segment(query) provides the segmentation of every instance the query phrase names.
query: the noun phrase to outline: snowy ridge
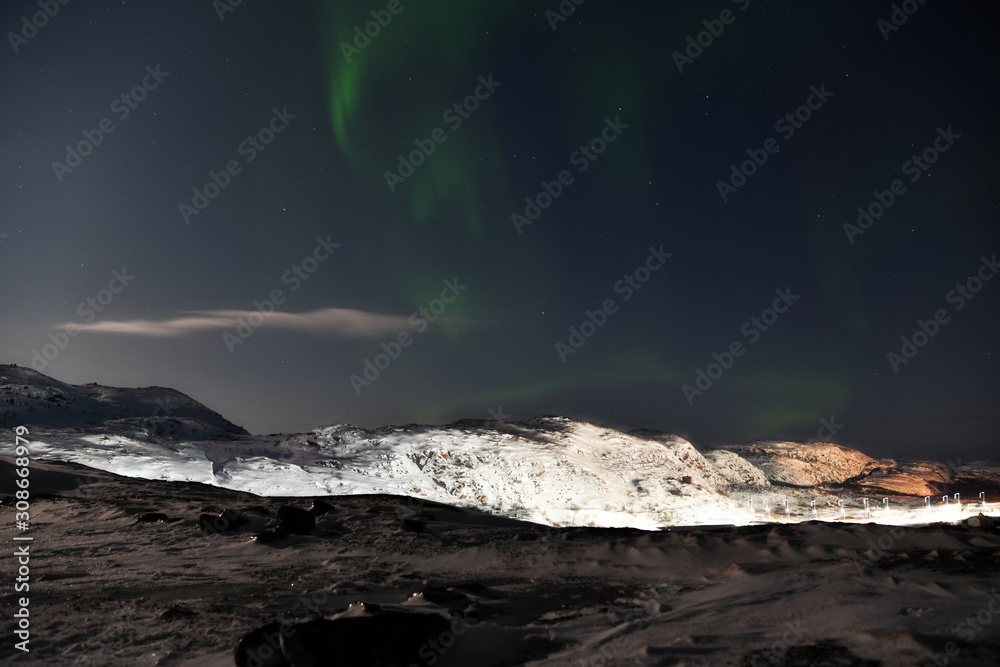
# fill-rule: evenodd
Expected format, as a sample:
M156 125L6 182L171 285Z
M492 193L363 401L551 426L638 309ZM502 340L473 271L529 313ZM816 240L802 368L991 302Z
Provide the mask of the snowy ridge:
M812 443L808 445L792 442L762 442L751 445L729 446L728 450L738 454L749 463L763 472L769 480L797 486L813 486L827 484L839 484L879 467L877 461L858 451L830 443Z
M703 454L687 441L667 434L630 434L561 417L546 417L524 422L459 422L445 426L399 426L370 430L339 424L292 436L248 436L240 439L191 441L159 436L118 423L105 424L100 432L65 429L31 429L29 449L34 460L64 460L126 476L168 481L196 482L266 496L303 496L387 494L426 499L555 526L631 527L649 530L670 526L747 523L754 521L828 519L866 521L874 516L860 512L861 495L883 495L891 484L912 478L912 464L899 476L887 461L875 474L845 484L823 483L858 466L862 453L826 444L761 443L749 455L761 468L731 450L710 450ZM1000 490L1000 467L986 462L966 466L964 480L976 479L976 489ZM899 504L894 500L894 512L877 518L880 522L930 520L918 498ZM2 443L0 456L14 456L13 443ZM772 459L758 458L767 450Z
M829 443L763 442L702 451L678 436L643 429L629 433L561 417L544 417L522 422L464 420L445 426L405 425L368 430L350 425L330 425L304 434L253 436L183 394L167 388L118 389L95 385L69 386L30 370L0 366L0 392L17 411L6 417L29 427L31 459L68 461L126 476L157 480L195 482L266 496L302 496L388 494L427 499L555 526L631 527L644 529L711 524L739 524L762 520L867 520L873 518L869 496L888 508L881 496L894 495L893 512L885 512L879 521L925 521L923 496L958 493L967 499L1000 493L1000 464L984 461L953 468L931 462L871 458L855 450ZM0 442L0 456L14 456L13 442Z
M248 436L248 432L179 391L163 387L123 388L109 387L96 384L72 385L59 381L30 369L11 365L0 365L0 426L9 428L20 425L83 429L103 426L109 432L141 431L156 435L193 440L230 439Z
M442 427L392 427L370 431L342 424L287 438L261 437L232 441L187 442L151 436L97 435L58 431L32 432L30 448L34 457L69 461L128 476L171 481L194 481L267 496L390 494L424 498L552 525L584 525L654 529L669 524L718 523L728 520L731 514L725 479L689 442L672 436L664 443L561 417L548 417L520 423L464 422ZM0 454L12 455L6 444Z
M730 504L718 485L721 478L689 442L677 438L671 446L590 424L557 417L547 417L520 424L501 424L429 429L418 438L403 428L364 441L344 437L341 427L329 427L313 432L320 448L345 468L337 472L330 492L343 493L342 489L370 485L374 492L412 495L453 504L478 506L533 521L557 525L628 526L650 528L672 524L680 515L706 522L721 519Z

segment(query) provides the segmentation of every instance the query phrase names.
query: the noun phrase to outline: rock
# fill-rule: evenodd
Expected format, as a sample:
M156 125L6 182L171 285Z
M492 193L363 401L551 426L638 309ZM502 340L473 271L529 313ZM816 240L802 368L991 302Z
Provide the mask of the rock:
M435 586L426 586L422 591L412 594L410 598L421 598L434 604L443 605L458 603L468 603L468 597L464 594L451 589Z
M188 618L197 615L197 613L189 609L177 605L173 605L162 613L160 617L164 620L170 621L184 618Z
M984 528L992 528L996 526L996 518L979 513L979 515L971 517L966 520L966 524L971 527Z
M335 507L321 500L315 499L309 511L314 515L319 516L333 511Z
M238 644L235 651L235 663L237 667L288 667L289 663L285 659L282 653L280 644L281 632L281 625L277 622L272 622L245 635Z
M949 468L943 463L910 459L887 459L879 459L878 466L856 481L859 486L874 493L919 496L917 497L940 495L942 486L953 482Z
M285 659L292 665L376 665L406 667L413 664L424 664L419 651L427 651L432 642L437 642L442 646L449 646L455 641L455 634L463 633L467 626L459 620L458 632L448 638L452 622L440 615L392 611L373 613L368 610L363 614L351 615L350 611L333 619L322 618L283 627L281 641Z
M276 541L293 534L300 535L308 535L315 526L315 516L306 510L292 506L281 506L277 512L278 518L273 530L257 534L254 539L261 543L268 543Z
M149 512L141 515L137 517L137 522L154 522L167 521L168 519L167 515L162 513L153 512Z
M879 466L879 462L856 450L830 443L763 442L750 445L727 446L726 450L735 452L766 475L769 482L795 486L809 487L830 484L840 484L873 470Z
M293 506L281 506L278 511L278 520L273 532L286 535L293 534L308 535L316 526L315 516L307 511Z
M425 522L415 519L403 519L402 526L403 530L411 532L415 532L419 533L424 531L425 527Z
M269 543L280 539L286 536L284 533L279 533L275 531L265 531L254 536L254 538L257 542L264 543Z
M249 633L241 639L236 654L237 667L337 667L342 666L411 667L415 665L479 665L495 667L533 662L565 648L565 644L534 632L516 628L502 628L496 625L472 626L463 619L442 614L393 609L379 609L374 605L354 604L346 611L331 618L319 617L303 622L271 623Z
M239 511L228 509L218 515L204 513L199 516L199 525L203 532L210 533L218 533L233 530L246 523L246 520L242 518Z

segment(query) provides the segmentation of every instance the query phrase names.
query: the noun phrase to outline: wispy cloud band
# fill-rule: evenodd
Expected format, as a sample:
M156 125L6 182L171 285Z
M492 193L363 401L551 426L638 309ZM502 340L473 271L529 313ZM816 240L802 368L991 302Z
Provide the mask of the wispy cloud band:
M387 315L345 308L325 308L302 313L275 312L263 314L256 310L227 310L201 311L159 321L138 319L117 321L98 321L86 324L73 323L80 331L141 336L160 337L178 336L205 331L236 328L241 319L255 327L265 323L269 327L300 331L315 334L328 334L357 338L374 337L395 333L410 328L410 320L406 316Z

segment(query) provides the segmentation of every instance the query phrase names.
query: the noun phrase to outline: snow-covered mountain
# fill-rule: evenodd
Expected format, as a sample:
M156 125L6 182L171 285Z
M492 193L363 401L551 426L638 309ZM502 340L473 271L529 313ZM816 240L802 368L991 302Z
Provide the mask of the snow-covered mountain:
M143 432L152 435L192 440L229 439L248 436L248 432L187 396L175 390L162 387L131 388L125 389L94 384L72 385L59 381L28 368L12 365L0 365L0 428L11 428L19 425L69 429L102 429L112 432Z
M1 367L0 395L10 406L3 425L27 425L33 458L69 461L128 476L171 481L194 481L265 496L393 494L476 508L544 524L654 529L666 526L745 523L758 519L871 518L870 510L861 514L862 496L894 496L895 520L908 523L922 507L922 497L900 505L896 498L961 490L1000 491L1000 467L983 462L954 471L940 464L875 460L857 451L830 443L765 442L702 451L678 436L652 431L625 432L553 415L520 422L466 420L443 426L391 426L370 430L348 425L330 425L305 434L252 436L181 393L161 388L129 389L67 385L25 369ZM13 455L11 443L2 443L0 455Z
M559 417L544 417L521 423L464 421L445 426L386 427L371 431L348 425L327 426L302 435L261 436L222 441L165 438L115 422L89 431L30 427L30 448L35 458L69 461L128 476L174 481L194 481L267 496L299 496L393 494L485 509L492 512L552 525L627 526L654 529L665 525L726 522L733 515L726 477L687 441L675 437L665 443Z

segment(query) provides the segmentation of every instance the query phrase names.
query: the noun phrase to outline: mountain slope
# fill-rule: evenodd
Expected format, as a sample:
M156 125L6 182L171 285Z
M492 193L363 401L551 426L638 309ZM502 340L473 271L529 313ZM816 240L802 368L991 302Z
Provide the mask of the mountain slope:
M426 499L550 525L653 528L702 524L740 524L760 520L846 519L866 520L889 506L882 498L891 495L893 510L878 517L882 522L930 520L932 514L913 514L924 509L923 497L958 493L969 502L985 491L992 501L1000 490L1000 467L985 461L953 470L932 462L877 460L855 450L830 443L765 442L701 451L679 436L644 430L629 433L561 417L543 417L521 422L465 420L442 426L390 426L369 430L349 425L331 425L303 434L252 436L183 394L166 388L120 389L92 385L72 386L17 367L0 367L0 398L10 406L1 426L27 425L32 459L69 461L131 477L203 483L264 496L391 494ZM0 442L0 455L13 456L13 443ZM944 510L962 512L954 504Z
M107 429L194 440L229 439L248 436L248 432L225 419L217 413L178 391L161 387L129 388L108 387L96 384L72 385L59 381L30 369L13 365L2 365L0 369L0 427L7 428L19 425L41 428Z

